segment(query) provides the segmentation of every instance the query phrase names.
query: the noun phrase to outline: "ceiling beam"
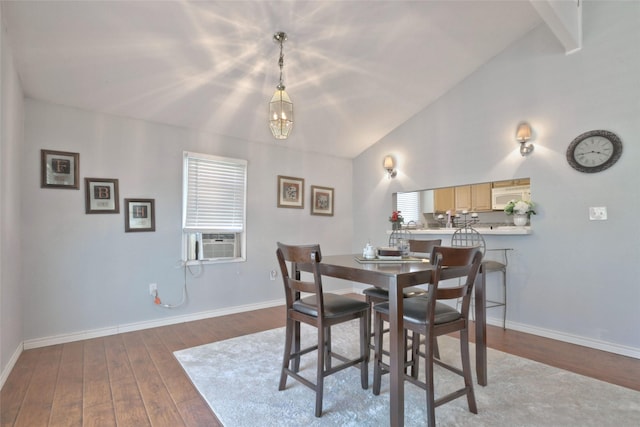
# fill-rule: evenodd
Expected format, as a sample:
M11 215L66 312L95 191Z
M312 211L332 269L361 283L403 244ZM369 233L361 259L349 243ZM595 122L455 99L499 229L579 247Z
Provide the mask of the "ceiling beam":
M580 0L567 1L553 0L530 0L531 4L546 24L558 39L563 46L566 54L571 54L581 49L582 45L582 5Z

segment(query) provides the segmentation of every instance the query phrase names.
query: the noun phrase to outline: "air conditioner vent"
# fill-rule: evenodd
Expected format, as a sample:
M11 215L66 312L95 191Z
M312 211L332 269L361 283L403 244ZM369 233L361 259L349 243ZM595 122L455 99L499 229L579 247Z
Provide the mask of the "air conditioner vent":
M233 233L202 233L202 254L204 259L236 258L238 256L237 251L237 235Z

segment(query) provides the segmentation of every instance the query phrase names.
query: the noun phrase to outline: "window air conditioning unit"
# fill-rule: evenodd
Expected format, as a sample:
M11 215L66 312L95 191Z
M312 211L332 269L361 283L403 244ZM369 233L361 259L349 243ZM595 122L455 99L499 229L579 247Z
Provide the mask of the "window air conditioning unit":
M237 234L235 233L202 233L202 255L203 259L237 258L239 255L236 250L239 249Z

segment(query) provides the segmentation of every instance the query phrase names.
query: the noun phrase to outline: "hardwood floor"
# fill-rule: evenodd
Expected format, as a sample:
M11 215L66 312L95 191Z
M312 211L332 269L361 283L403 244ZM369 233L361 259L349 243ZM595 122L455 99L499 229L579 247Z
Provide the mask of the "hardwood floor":
M29 350L23 352L0 393L0 426L163 426L221 426L219 422L192 384L172 354L176 350L284 326L284 307L271 308L76 342ZM490 347L506 352L640 391L640 360L573 345L514 331L488 326L488 343Z

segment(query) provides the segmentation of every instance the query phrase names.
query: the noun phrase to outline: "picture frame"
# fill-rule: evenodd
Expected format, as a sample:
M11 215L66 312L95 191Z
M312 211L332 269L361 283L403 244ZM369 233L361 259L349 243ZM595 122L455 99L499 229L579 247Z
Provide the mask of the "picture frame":
M334 188L311 185L311 215L316 215L333 216L334 212Z
M278 187L277 194L278 192L277 208L293 208L304 209L304 179L300 178L278 175Z
M125 232L151 232L155 231L155 199L129 198L124 198L125 218Z
M90 178L85 178L85 214L108 213L119 213L118 179Z
M74 189L79 191L79 153L41 149L41 188Z

